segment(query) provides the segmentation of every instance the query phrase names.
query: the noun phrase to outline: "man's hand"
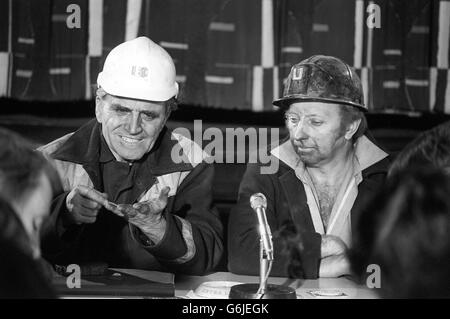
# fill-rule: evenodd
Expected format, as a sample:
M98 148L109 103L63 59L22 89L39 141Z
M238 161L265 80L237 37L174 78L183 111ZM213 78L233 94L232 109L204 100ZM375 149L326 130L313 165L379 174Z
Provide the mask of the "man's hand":
M350 264L345 254L340 254L338 255L334 255L321 259L319 271L319 277L331 277L335 278L340 276L347 275L351 273L350 268Z
M334 256L338 255L345 254L347 250L347 247L345 243L339 237L332 235L322 235L321 250L321 258L325 258L330 256Z
M322 235L321 250L321 259L319 271L319 277L338 277L343 275L350 274L350 267L349 262L346 256L347 251L347 247L345 243L339 237L332 235Z
M161 191L158 198L151 201L136 203L132 205L120 204L115 207L108 203L104 206L114 213L126 219L131 223L140 228L143 233L156 244L163 238L166 227L166 221L162 213L166 206L170 189L169 187L165 187Z
M101 193L90 187L80 185L75 188L67 195L66 200L66 205L68 212L63 218L63 224L67 225L70 224L95 223L99 209L107 203L107 194Z

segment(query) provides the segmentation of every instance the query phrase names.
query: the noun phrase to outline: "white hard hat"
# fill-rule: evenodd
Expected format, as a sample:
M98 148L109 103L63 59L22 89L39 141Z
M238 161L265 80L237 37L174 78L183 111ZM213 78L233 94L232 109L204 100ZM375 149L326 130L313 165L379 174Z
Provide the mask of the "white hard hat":
M98 74L97 83L100 86L109 94L122 97L153 101L166 101L178 95L178 84L175 80L176 74L175 67L172 59L166 51L147 37L140 37L123 43L111 50L106 59L102 71Z

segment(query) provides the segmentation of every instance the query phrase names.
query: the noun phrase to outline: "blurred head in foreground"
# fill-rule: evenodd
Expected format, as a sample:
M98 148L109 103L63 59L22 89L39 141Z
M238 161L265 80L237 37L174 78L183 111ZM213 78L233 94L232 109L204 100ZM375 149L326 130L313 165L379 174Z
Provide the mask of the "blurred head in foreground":
M450 179L444 170L439 168L417 169L411 169L395 175L383 190L376 195L366 206L357 223L357 231L354 235L354 245L350 251L350 260L354 274L365 283L367 278L372 272L368 272L368 265L378 265L381 273L379 293L381 297L390 298L435 298L450 297Z
M420 134L412 141L397 155L395 160L392 164L389 171L390 178L404 170L407 170L411 167L428 167L428 166L445 169L450 174L450 121L449 121L435 127Z
M12 132L5 129L0 129L0 199L9 205L16 214L22 225L28 237L28 243L31 248L31 253L34 258L40 257L39 238L39 233L43 222L49 213L51 201L53 195L54 179L55 173L50 165L41 153L34 150L31 144L20 136ZM8 233L3 232L1 236L5 237L9 235Z
M35 151L30 143L15 133L4 129L0 128L0 263L0 298L51 298L56 297L50 283L50 268L41 257L40 242L40 235L41 227L48 216L54 189L60 185L56 172L39 151Z

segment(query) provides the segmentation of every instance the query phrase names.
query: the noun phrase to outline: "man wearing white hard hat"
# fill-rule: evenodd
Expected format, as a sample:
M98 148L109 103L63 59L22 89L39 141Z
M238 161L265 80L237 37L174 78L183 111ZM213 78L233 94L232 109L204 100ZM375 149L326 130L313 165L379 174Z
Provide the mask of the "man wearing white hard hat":
M346 252L351 243L352 232L359 205L383 184L388 166L388 155L370 140L368 135L361 81L353 69L338 58L318 55L309 58L293 66L285 84L283 97L272 103L284 111L289 137L269 151L274 160L280 161L278 172L271 174L262 174L262 164L249 164L240 186L238 203L232 210L229 221L229 268L234 273L257 275L259 270L259 236L255 223L255 215L249 204L250 197L256 193L263 193L267 199L266 211L268 223L274 234L274 261L271 276L291 276L308 278L327 277L336 277L349 274L350 268Z
M96 94L96 120L92 120L75 132L62 137L44 146L40 150L53 159L63 183L64 191L53 200L52 225L43 237L44 256L53 263L63 265L103 262L112 267L147 269L194 274L202 274L211 270L219 263L223 250L223 230L216 210L212 204L212 183L214 172L213 166L204 162L205 155L200 147L188 139L169 130L165 125L170 113L177 103L178 85L175 80L176 73L173 61L165 50L146 37L140 37L119 45L110 52L97 79L98 88ZM171 152L174 147L181 148L187 159L181 163L172 161Z

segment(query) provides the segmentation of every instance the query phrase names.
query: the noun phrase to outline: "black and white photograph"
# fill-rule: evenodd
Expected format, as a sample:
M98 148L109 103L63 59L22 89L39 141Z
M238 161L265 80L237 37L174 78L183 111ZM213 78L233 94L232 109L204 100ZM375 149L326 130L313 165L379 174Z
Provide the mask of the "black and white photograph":
M279 317L314 299L316 310L331 300L337 305L359 299L450 299L450 0L0 0L0 299L62 299L68 307L74 299L140 299L159 307L175 318Z

